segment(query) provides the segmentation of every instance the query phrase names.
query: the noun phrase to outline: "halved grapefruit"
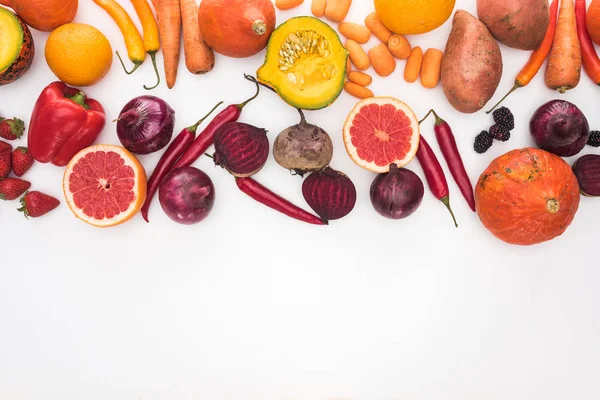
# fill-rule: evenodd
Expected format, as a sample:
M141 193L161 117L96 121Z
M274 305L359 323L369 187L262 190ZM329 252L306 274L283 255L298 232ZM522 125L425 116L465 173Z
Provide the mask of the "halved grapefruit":
M389 167L393 162L400 168L409 163L415 156L419 146L420 132L418 120L413 111L403 102L397 99L389 97L373 97L359 101L347 117L343 130L344 144L349 155L356 164L368 170L378 173L389 173Z
M114 145L96 145L87 148L76 154L66 167L63 179L63 189L67 204L76 217L94 226L101 227L109 227L121 224L129 220L141 209L146 197L146 172L137 158L124 148Z

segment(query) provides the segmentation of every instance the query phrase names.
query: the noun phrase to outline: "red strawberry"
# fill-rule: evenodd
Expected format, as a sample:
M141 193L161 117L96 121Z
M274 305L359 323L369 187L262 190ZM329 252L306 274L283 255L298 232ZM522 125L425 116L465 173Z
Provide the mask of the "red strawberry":
M23 176L31 167L34 163L34 159L32 155L29 151L27 147L17 147L12 154L12 169L14 174L19 177Z
M30 182L17 178L8 178L0 180L0 200L14 200L21 196L30 188L31 184Z
M10 172L12 168L12 161L11 163L12 155L12 145L6 142L0 141L0 179L7 177Z
M26 217L36 218L42 216L58 207L61 202L55 198L38 191L31 191L33 192L28 192L20 200L22 207L17 210L23 212Z
M6 119L0 118L0 137L9 140L14 140L19 138L23 135L24 131L24 121L17 118L11 119Z

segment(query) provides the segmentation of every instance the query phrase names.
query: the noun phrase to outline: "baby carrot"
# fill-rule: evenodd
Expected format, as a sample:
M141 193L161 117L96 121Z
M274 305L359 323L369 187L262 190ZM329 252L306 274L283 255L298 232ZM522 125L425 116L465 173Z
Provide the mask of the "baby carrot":
M338 25L338 29L342 35L348 39L352 39L361 44L365 44L370 40L371 36L371 31L367 28L365 26L349 22L343 22Z
M213 50L203 41L200 30L198 16L198 6L195 0L180 0L181 4L181 10L183 33L184 49L185 61L187 69L194 74L203 74L209 72L213 69L215 62L215 58Z
M422 87L430 89L436 87L440 79L441 65L443 57L443 52L437 49L429 48L425 53L423 57L420 75Z
M372 77L369 75L363 72L357 71L353 71L348 74L348 77L349 81L364 87L369 86L372 82Z
M327 19L333 22L339 23L343 21L346 17L349 11L352 1L353 0L328 0L325 11L325 15Z
M352 64L350 59L348 56L347 61L346 70L346 74L349 74L352 70Z
M413 48L406 64L404 72L404 78L406 82L413 83L418 79L421 68L423 56L422 48L418 47Z
M375 71L378 75L382 77L386 77L390 75L395 71L396 67L396 61L386 45L382 43L380 43L369 50L368 55L371 63Z
M371 90L355 83L349 81L347 82L346 82L344 86L344 90L349 94L360 99L371 98L369 97L374 97L374 95Z
M403 60L407 59L410 56L412 48L408 40L402 35L395 34L390 37L388 43L388 47L391 53L397 58Z
M351 60L354 65L360 70L365 70L369 68L370 64L369 57L360 44L353 40L350 39L346 41L345 47L348 51Z
M367 16L365 20L365 24L370 31L381 41L387 44L391 36L393 35L391 31L385 27L377 17L375 12L373 12Z
M303 0L275 0L275 5L278 9L283 10L288 10L299 6L305 1Z
M316 17L322 17L326 14L325 13L327 2L327 0L314 0L312 1L311 10L312 14Z

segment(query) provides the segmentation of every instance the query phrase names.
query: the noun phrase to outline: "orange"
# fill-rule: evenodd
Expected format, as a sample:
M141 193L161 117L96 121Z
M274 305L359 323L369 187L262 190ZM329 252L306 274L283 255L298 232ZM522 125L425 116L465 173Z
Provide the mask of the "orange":
M399 169L409 163L415 156L419 146L420 134L418 119L412 110L404 103L397 99L389 97L373 97L359 101L347 118L343 130L343 138L346 149L352 160L359 166L376 173L389 173L389 167L393 162Z
M596 44L600 44L600 0L593 0L590 5L587 11L586 18L586 24L588 32L591 38Z
M48 38L45 49L45 55L48 66L59 79L67 84L75 86L87 86L95 84L103 78L111 68L113 58L111 45L102 32L89 25L78 23L70 23L61 26L53 31Z
M374 0L377 18L390 30L398 34L422 34L434 30L443 24L451 15L455 5L455 0Z
M139 212L146 199L146 172L137 158L124 148L116 145L95 145L82 150L76 154L66 167L63 179L63 190L67 204L76 217L94 226L101 227L112 227L126 222Z

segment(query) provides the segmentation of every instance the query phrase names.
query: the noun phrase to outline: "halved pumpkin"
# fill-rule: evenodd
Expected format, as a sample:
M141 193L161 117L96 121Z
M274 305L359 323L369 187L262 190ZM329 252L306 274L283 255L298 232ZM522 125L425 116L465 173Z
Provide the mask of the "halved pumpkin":
M273 88L289 104L300 109L314 110L326 107L333 103L340 94L343 88L345 79L348 55L347 51L343 46L337 33L327 24L316 18L303 16L290 19L281 25L274 31L269 40L264 64L258 69L257 74L259 80Z
M0 85L4 85L15 81L27 72L31 66L35 52L33 40L29 29L19 16L4 8L0 7Z

